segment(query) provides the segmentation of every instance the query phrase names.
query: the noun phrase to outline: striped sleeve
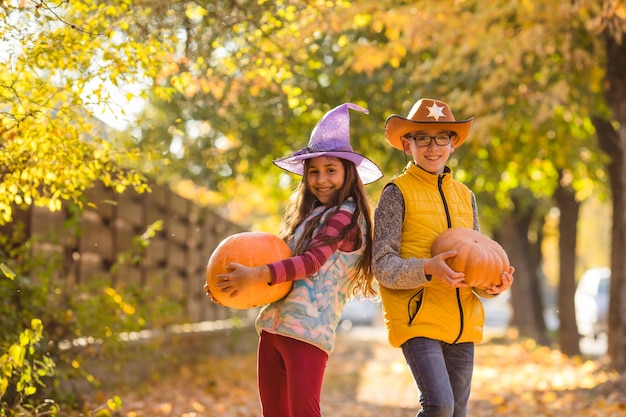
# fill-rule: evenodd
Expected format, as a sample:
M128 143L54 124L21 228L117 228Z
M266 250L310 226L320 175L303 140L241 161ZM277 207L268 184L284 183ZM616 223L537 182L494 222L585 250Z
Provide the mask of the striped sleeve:
M308 249L299 255L284 260L269 264L268 266L272 275L272 284L275 284L304 278L318 271L326 262L338 248L345 246L343 240L340 240L330 244L320 244L320 243L337 236L351 223L352 217L352 212L345 210L341 210L330 215L325 223L313 237Z

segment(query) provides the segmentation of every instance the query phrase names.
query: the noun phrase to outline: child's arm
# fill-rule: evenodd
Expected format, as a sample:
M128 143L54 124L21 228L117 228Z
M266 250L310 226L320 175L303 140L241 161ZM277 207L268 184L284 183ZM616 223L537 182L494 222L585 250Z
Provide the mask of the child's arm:
M375 275L380 284L390 289L413 289L426 285L433 277L449 285L456 287L465 287L468 285L463 282L464 274L454 271L446 264L445 259L455 255L455 252L446 252L431 258L401 258L400 251L405 208L403 196L397 186L390 184L382 192L375 214L374 225L373 258L372 268Z
M425 285L428 281L423 267L424 259L410 258L406 259L400 258L400 249L405 208L403 196L399 189L393 183L384 188L374 215L374 234L372 250L372 267L374 274L381 285L393 289L412 289Z
M354 239L354 235L350 233L341 239L331 243L324 243L344 233L344 229L352 223L353 212L345 209L340 210L328 216L326 223L322 226L317 234L313 236L308 248L302 254L277 262L268 265L273 277L273 283L278 283L300 279L304 278L318 271L339 248L343 247L346 239Z
M224 293L233 293L249 283L265 282L270 285L292 280L302 279L318 271L321 267L343 243L341 239L332 243L317 245L321 242L326 242L329 238L338 236L351 222L352 212L345 210L341 210L328 216L326 223L312 239L309 249L305 250L302 254L270 264L256 267L249 267L236 263L232 263L226 266L230 273L217 275L217 287Z

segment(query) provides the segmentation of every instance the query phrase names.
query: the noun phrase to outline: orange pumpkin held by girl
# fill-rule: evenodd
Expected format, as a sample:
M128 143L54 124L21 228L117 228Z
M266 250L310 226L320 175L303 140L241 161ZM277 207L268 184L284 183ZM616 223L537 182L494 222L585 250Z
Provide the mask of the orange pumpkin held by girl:
M211 255L206 268L206 281L210 291L215 300L225 306L237 309L247 309L265 305L285 297L291 289L293 282L291 281L270 286L265 283L250 285L245 290L238 292L234 295L224 295L217 287L216 275L228 273L227 264L234 262L249 266L259 266L285 259L292 256L292 252L288 245L276 235L264 232L242 232L230 236L221 241Z

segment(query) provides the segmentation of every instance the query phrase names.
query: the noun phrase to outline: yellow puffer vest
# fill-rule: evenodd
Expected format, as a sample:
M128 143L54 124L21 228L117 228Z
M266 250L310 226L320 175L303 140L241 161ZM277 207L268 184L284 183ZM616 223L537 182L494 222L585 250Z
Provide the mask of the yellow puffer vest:
M413 337L426 337L450 343L479 342L483 339L484 310L481 301L473 292L471 288L450 288L433 279L424 287L408 290L394 290L380 286L380 291L384 309L390 344L397 347ZM450 227L461 227L472 228L474 218L470 191L465 185L453 179L450 171L440 175L433 175L410 163L405 172L394 178L392 182L398 186L404 198L405 206L404 220L400 254L402 258L431 258L430 247L436 236Z

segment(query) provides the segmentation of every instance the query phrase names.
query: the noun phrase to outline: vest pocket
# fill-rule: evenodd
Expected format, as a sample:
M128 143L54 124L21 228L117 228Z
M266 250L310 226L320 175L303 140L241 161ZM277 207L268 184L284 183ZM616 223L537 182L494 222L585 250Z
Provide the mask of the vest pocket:
M424 289L422 288L416 293L410 297L407 304L408 316L408 326L411 326L413 321L417 315L419 311L422 304L423 296Z

